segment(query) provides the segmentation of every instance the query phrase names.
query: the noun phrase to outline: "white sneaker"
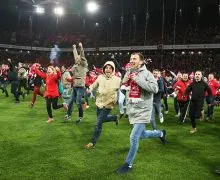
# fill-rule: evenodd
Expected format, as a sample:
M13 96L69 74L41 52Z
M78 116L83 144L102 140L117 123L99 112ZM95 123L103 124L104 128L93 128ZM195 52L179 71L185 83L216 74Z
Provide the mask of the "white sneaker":
M168 114L168 111L165 111L164 114Z
M174 116L176 117L180 117L180 113L179 113Z
M160 119L160 123L163 123L164 122L164 118L163 115Z
M89 106L87 104L86 109L87 109L91 106Z

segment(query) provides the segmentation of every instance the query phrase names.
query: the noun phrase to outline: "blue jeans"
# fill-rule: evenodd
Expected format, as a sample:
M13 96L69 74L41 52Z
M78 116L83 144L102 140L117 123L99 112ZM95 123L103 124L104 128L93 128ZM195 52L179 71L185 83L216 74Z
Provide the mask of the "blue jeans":
M210 106L208 106L207 112L207 116L208 118L212 118L214 111L214 105L213 105L215 101L215 96L207 96L206 99L207 104L213 104Z
M157 129L156 124L155 115L160 118L164 117L163 116L162 112L161 111L161 101L157 102L153 102L153 108L151 116L151 125L154 131L155 130Z
M73 107L73 103L76 102L78 108L79 116L79 117L83 117L82 99L82 98L84 94L84 87L73 87L72 97L71 98L68 108L67 115L71 116L72 115Z
M146 130L145 124L143 123L139 123L141 124L133 124L133 128L130 135L130 148L127 156L126 161L129 165L132 165L136 155L138 149L139 143L139 139L141 138L146 139L144 138L155 137L161 137L162 131L158 130Z
M97 123L95 129L95 131L91 140L92 143L95 144L97 143L99 137L100 137L102 130L103 123L108 122L115 121L117 120L117 116L115 115L109 115L109 114L111 110L112 109L101 108L97 107L96 114L97 112Z

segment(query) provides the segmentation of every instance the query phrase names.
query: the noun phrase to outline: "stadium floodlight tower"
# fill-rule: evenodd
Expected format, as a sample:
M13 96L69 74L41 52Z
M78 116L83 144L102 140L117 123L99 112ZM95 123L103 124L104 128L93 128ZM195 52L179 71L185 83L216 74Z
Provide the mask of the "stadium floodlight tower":
M98 11L100 6L99 5L99 4L94 1L91 1L87 3L86 8L87 6L87 10L89 13L93 13L92 14L97 12Z
M57 16L63 16L64 14L64 8L60 6L58 6L54 8L54 14Z
M37 6L36 5L35 12L38 14L44 14L45 13L45 9L43 7Z

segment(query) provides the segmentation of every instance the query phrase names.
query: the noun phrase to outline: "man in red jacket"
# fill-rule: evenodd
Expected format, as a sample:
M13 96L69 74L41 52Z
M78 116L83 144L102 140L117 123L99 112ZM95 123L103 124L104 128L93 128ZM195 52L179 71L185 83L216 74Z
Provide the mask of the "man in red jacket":
M210 103L209 107L208 105L207 116L207 120L208 120L212 119L214 110L214 104L213 106L216 96L217 92L220 86L219 85L218 81L214 78L214 73L213 75L212 73L208 75L208 84L211 89L212 93L212 96L206 96L206 101Z
M178 80L174 85L175 91L177 95L177 99L179 106L180 110L179 123L182 124L184 123L185 119L188 106L189 102L189 95L187 95L183 97L183 95L186 89L190 84L191 82L188 77L188 74L187 73L183 73L181 80Z

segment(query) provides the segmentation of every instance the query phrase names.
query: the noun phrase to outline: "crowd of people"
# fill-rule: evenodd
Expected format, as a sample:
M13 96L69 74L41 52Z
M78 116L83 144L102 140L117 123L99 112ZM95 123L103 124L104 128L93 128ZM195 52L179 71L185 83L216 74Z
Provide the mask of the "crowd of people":
M72 32L67 33L61 32L52 32L46 30L42 32L30 32L28 27L24 28L20 28L19 31L2 31L0 35L0 39L1 43L8 44L32 46L43 47L50 47L54 44L58 43L62 47L70 47L73 42L77 42L82 41L90 47L120 46L150 45L165 44L196 44L217 43L219 40L219 30L218 26L211 26L199 29L191 26L182 26L177 27L176 31L176 35L174 37L173 31L173 27L168 26L164 31L164 39L162 40L160 35L162 30L154 27L149 27L146 34L146 42L145 39L145 32L142 30L137 30L134 36L133 32L124 32L120 35L115 33L110 38L108 33L105 31L83 32Z
M147 62L141 53L135 52L130 55L130 61L123 65L113 56L99 69L94 64L89 72L88 62L94 63L87 60L82 43L79 43L79 54L76 45L73 45L74 62L72 66L68 66L64 65L58 66L59 61L51 61L52 64L46 67L38 63L16 63L12 58L8 58L6 62L0 66L0 88L7 98L11 96L7 88L11 83L11 93L15 99L15 103L20 103L20 97L24 98L33 91L33 96L32 100L29 104L30 108L35 108L36 99L37 95L45 98L46 104L46 110L48 118L47 123L53 123L55 119L53 115L52 109L56 110L62 108L66 109L65 121L71 120L74 102L78 110L78 116L76 120L76 124L84 123L84 110L89 107L88 97L95 99L97 120L94 132L89 143L85 145L86 150L93 149L97 143L102 131L103 123L110 122L114 122L118 125L120 119L124 116L128 118L130 123L133 127L130 136L130 148L125 162L117 171L119 174L131 171L138 148L140 138L159 138L162 144L166 144L166 130L159 130L157 127L157 116L162 124L166 120L162 114L168 114L170 108L166 100L171 96L174 100L174 105L179 124L184 124L188 113L192 125L191 134L197 134L196 119L204 119L209 122L214 117L214 107L219 104L219 89L220 85L213 72L206 78L201 70L189 73L183 71L176 74L172 71L167 71L154 68L152 71L148 68ZM110 111L118 104L120 114L110 115ZM204 117L205 108L204 103L205 99L207 104L207 118ZM152 130L146 130L146 124L151 124ZM63 103L59 104L59 98L62 98ZM43 93L42 86L46 86Z

